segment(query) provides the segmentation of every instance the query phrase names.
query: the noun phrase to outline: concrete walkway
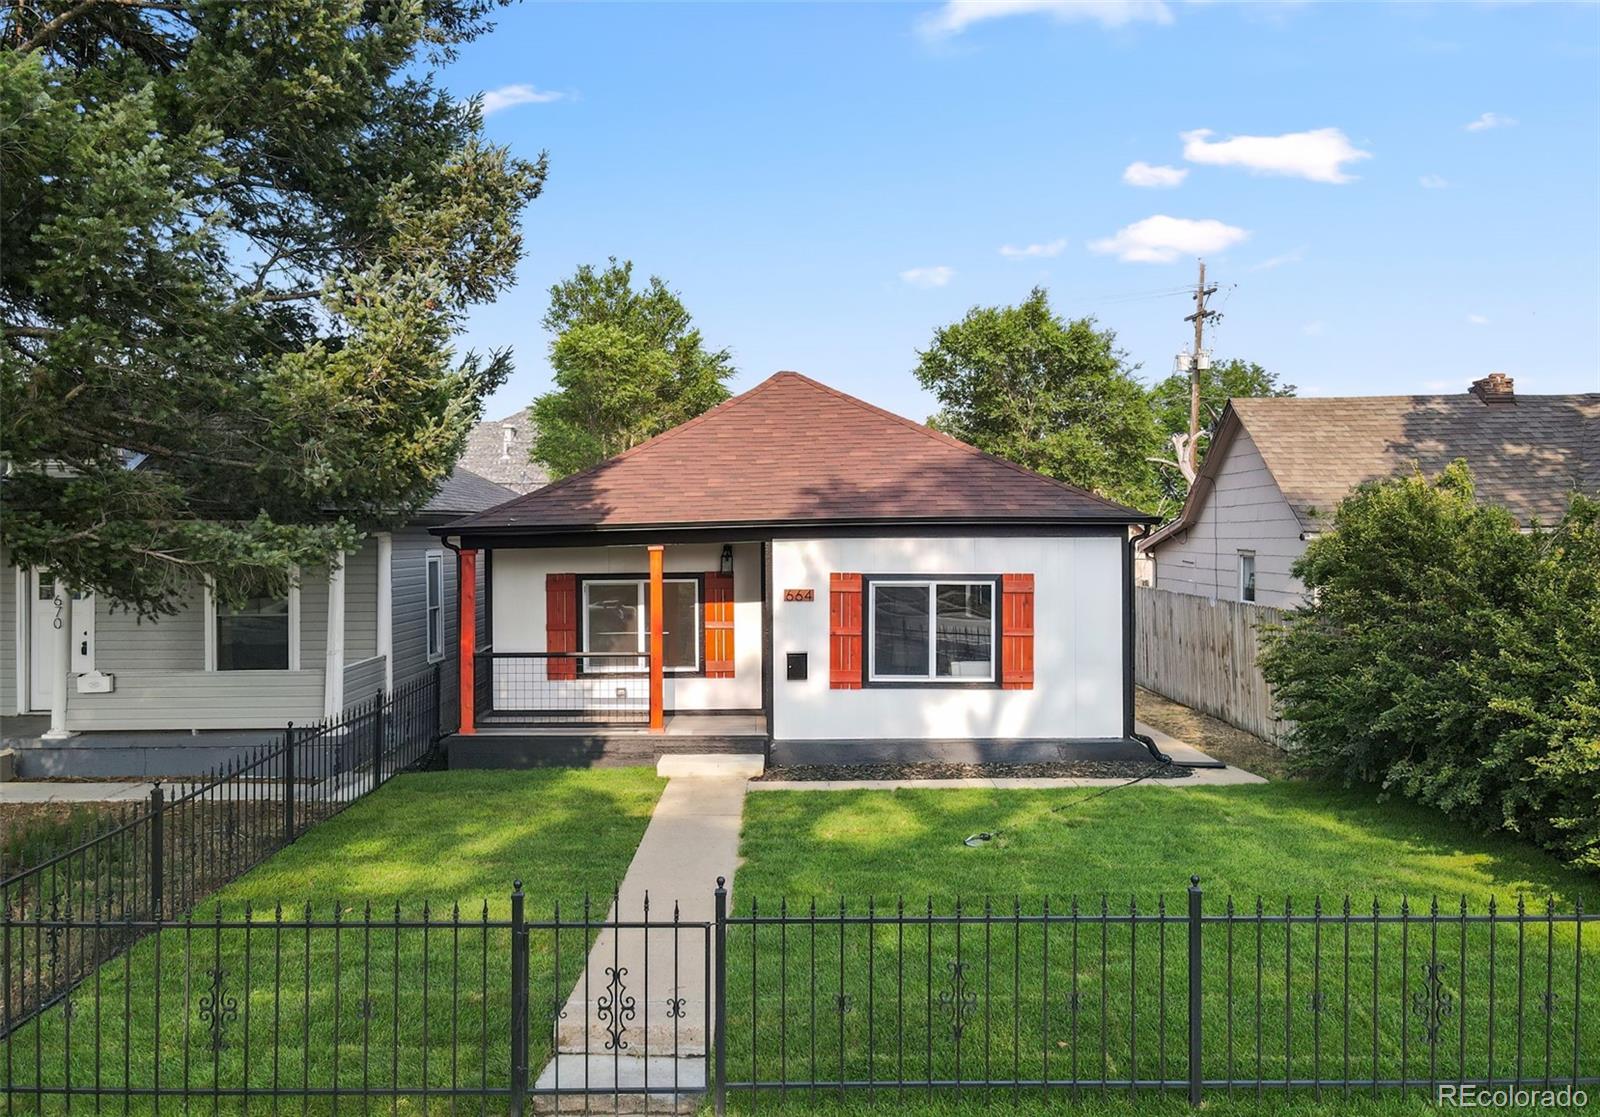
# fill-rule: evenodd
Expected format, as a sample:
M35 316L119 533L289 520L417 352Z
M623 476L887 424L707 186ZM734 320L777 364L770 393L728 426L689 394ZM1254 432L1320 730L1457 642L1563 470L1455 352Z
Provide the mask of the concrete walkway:
M714 888L718 876L732 882L737 865L740 828L749 771L735 768L719 775L713 763L669 779L621 885L606 921L643 923L648 897L650 927L603 928L590 951L586 966L564 1006L557 1030L557 1054L537 1078L537 1088L605 1092L615 1084L630 1088L650 1087L651 1093L616 1097L623 1111L692 1112L706 1084L707 1012L711 992L707 967L709 933L697 927L671 930L675 912L681 923L710 923L714 917ZM584 1094L539 1097L538 1109L583 1108ZM670 775L674 767L663 762L659 770Z

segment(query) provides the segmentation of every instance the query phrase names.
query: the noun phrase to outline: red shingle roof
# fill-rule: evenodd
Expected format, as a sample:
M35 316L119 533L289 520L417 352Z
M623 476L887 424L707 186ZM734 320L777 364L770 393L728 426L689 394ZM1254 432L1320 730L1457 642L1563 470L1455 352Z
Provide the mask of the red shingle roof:
M793 372L780 372L747 392L600 465L450 525L449 531L512 534L661 526L697 527L895 522L1050 523L1123 523L1151 521L1151 517L984 453L971 446Z

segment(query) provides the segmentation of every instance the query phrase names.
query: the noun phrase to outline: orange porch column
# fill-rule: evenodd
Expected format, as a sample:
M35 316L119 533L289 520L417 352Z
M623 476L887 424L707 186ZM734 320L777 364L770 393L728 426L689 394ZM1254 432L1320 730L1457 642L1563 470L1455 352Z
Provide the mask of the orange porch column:
M476 587L477 551L463 548L459 553L458 630L458 731L463 734L475 734L475 663L476 641Z
M664 732L664 595L663 586L664 564L664 549L662 545L652 545L648 547L649 565L649 727L652 732Z

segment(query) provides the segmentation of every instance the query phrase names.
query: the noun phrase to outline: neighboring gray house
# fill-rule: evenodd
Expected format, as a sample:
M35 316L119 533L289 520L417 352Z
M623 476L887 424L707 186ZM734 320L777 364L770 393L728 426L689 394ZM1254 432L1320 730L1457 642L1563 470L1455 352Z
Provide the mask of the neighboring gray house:
M481 421L471 432L460 465L475 474L520 494L526 494L548 483L549 479L545 469L530 459L534 430L530 409L525 408L502 419Z
M1218 423L1215 437L1179 516L1146 539L1140 549L1154 562L1150 583L1160 590L1281 607L1299 605L1305 590L1290 568L1348 492L1359 483L1407 474L1416 469L1432 477L1457 458L1465 458L1474 473L1480 500L1506 507L1524 526L1552 523L1561 516L1573 491L1600 492L1600 393L1536 396L1516 396L1511 378L1495 372L1459 395L1324 398L1244 398L1231 400Z
M22 774L77 774L67 756L113 749L136 733L141 743L163 742L171 775L198 771L225 754L224 741L252 742L262 737L237 730L276 730L288 722L312 723L428 670L451 652L457 626L456 556L427 529L508 500L515 494L458 467L429 502L400 530L370 534L338 569L305 570L285 598L255 600L239 611L221 608L203 588L178 613L152 621L103 601L59 592L48 571L17 568L0 552L0 686L0 715L7 744L17 748ZM443 672L442 722L455 722L455 674ZM236 731L204 741L177 735L205 731ZM55 668L64 658L71 664L65 673Z

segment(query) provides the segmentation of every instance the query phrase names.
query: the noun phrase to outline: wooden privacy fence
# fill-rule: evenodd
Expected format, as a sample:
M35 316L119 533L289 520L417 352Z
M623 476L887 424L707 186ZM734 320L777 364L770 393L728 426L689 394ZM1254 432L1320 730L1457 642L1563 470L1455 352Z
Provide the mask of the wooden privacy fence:
M1279 745L1285 744L1286 723L1276 716L1269 687L1258 664L1263 641L1256 626L1282 622L1283 610L1138 586L1135 604L1137 684Z

